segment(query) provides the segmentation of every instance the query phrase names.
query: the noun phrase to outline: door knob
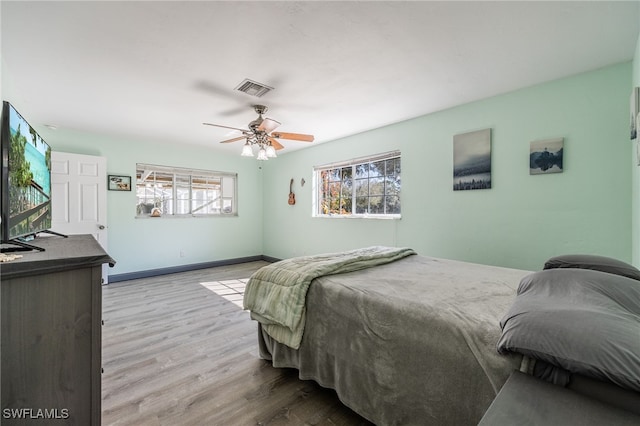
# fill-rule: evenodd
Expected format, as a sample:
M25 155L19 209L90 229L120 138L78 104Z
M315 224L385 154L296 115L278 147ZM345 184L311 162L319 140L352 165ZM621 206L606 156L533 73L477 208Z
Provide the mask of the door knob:
M106 227L103 225L98 225L98 227L100 230L104 230Z

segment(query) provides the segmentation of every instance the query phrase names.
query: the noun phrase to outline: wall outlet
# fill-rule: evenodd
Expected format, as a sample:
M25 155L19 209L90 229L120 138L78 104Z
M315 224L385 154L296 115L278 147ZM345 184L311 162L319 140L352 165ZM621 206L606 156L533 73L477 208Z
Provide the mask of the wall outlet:
M185 256L185 251L181 249L179 253L180 258L184 258Z

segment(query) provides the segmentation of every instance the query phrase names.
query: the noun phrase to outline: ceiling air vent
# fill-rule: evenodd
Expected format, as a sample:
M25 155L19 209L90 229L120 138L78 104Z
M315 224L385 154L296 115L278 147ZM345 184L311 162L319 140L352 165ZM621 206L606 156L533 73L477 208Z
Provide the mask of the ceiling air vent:
M273 89L273 88L257 82L247 79L243 80L235 89L255 97L261 97Z

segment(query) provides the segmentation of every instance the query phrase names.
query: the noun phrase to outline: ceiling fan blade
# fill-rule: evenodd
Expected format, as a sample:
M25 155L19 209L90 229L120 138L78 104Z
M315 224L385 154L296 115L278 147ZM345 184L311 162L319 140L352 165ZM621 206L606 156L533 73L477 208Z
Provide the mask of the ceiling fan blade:
M276 128L281 124L277 121L269 118L265 118L261 123L258 128L258 130L263 131L267 133L269 133Z
M244 139L247 137L245 136L242 136L238 137L222 141L219 143L229 143Z
M314 140L314 136L312 135L303 134L295 133L276 132L271 134L271 136L275 138L295 140L299 141L308 142L313 142Z
M202 123L205 125L217 127L225 128L239 131L244 133L247 132L249 131L245 129L243 129L227 126L209 123Z
M268 138L271 144L276 150L280 150L284 148L285 147L272 137L270 137Z

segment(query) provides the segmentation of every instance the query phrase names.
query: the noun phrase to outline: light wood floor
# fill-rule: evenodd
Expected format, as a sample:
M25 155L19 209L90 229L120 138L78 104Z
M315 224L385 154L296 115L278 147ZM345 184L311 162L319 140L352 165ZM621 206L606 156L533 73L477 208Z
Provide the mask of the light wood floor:
M103 327L102 424L106 425L262 425L369 425L371 424L340 403L334 391L322 388L313 381L300 381L295 370L273 368L270 363L258 358L256 323L240 307L245 280L266 262L252 262L243 264L201 270L110 284L103 287Z

